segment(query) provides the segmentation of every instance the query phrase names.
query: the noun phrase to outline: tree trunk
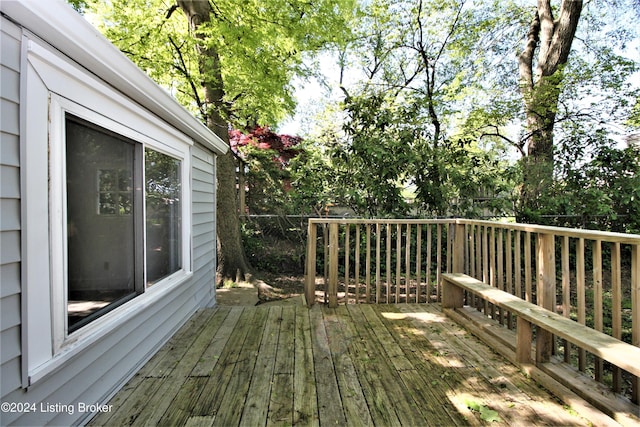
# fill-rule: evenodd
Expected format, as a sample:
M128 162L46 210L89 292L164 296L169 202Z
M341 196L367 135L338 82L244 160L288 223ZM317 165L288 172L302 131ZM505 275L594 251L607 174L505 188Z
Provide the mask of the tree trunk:
M529 30L525 47L519 58L520 86L525 105L526 127L528 138L528 148L523 163L523 182L521 193L520 219L527 221L534 219L536 213L543 207L544 201L542 197L545 189L549 188L553 181L554 136L553 132L563 76L563 67L567 61L582 9L582 0L562 0L558 19L554 19L551 6L551 0L538 0L537 10ZM534 55L537 50L538 56L534 64Z
M240 233L240 227L236 193L236 167L233 155L230 149L225 155L218 156L217 163L217 235L218 257L217 267L218 281L231 280L235 281L247 279L250 269L245 255ZM225 142L229 145L228 124L222 113L227 108L224 102L224 88L221 74L220 61L217 51L205 42L199 46L200 67L205 95L206 111L206 125ZM208 1L196 0L179 0L178 4L187 17L196 37L204 39L198 32L200 25L212 19L215 15Z

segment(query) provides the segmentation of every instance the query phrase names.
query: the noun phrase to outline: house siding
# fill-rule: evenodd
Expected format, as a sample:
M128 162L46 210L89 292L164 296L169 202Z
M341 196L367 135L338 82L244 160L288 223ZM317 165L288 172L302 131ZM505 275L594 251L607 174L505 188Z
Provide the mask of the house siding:
M0 112L0 196L0 373L1 401L6 401L5 396L21 385L21 362L20 321L21 317L20 280L21 257L20 240L21 236L20 227L21 222L20 199L20 168L19 107L20 95L19 91L21 51L21 28L0 16ZM4 425L4 414L0 414L3 418L0 424Z
M194 274L193 279L195 288L199 289L198 300L208 305L215 304L216 240L215 204L216 196L215 161L215 156L213 152L196 144L192 149L192 198L193 268Z
M21 290L21 196L20 187L21 177L27 173L20 160L20 100L21 28L2 17L1 34L2 69L0 74L2 82L1 161L0 217L1 221L0 280L1 398L2 402L35 404L35 411L26 413L0 412L0 425L77 425L88 421L95 414L79 412L79 403L92 404L104 404L173 334L198 308L215 304L216 237L215 232L215 154L209 149L197 144L191 147L192 255L192 276L179 286L172 288L151 304L144 304L123 322L103 333L97 341L76 355L61 367L24 389L22 381L22 354L21 345L23 329L21 322L22 305ZM68 411L42 411L42 405L67 405Z

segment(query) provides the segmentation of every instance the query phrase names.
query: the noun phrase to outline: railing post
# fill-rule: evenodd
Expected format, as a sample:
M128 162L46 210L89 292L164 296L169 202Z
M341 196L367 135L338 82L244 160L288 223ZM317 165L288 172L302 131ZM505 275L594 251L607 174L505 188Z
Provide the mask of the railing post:
M517 319L517 324L516 329L517 333L516 340L516 362L523 364L531 363L532 335L532 326L530 322L519 316Z
M547 234L539 233L538 237L537 254L538 276L536 293L537 297L537 304L546 309L555 312L556 280L555 253L555 239L553 234ZM553 335L549 332L539 328L536 332L536 362L541 363L548 362L551 355L553 344Z
M317 231L317 225L310 219L308 223L307 243L306 266L305 289L305 296L307 305L309 308L314 305L315 301L316 259Z
M452 273L464 273L465 259L465 225L461 224L455 223L454 228L453 255L452 253Z

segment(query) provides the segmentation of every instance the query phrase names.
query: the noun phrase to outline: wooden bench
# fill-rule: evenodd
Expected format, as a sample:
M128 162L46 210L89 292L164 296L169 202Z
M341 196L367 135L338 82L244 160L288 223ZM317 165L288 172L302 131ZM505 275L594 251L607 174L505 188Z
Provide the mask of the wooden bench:
M442 309L454 309L463 307L464 299L464 291L470 292L499 307L510 312L517 317L516 330L516 361L522 364L531 363L532 345L532 325L536 325L537 329L536 338L536 363L546 362L545 356L540 348L545 346L540 342L545 339L545 334L541 330L560 337L600 358L613 364L637 377L640 377L640 348L624 342L548 310L484 283L465 274L453 273L442 274Z

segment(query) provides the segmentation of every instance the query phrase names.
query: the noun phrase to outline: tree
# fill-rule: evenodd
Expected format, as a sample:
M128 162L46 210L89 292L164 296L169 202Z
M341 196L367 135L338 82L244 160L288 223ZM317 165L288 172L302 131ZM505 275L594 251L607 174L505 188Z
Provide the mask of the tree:
M564 68L568 59L582 9L582 0L562 0L557 20L555 18L550 0L538 0L538 4L528 33L524 49L519 56L519 64L520 86L525 106L526 126L528 137L528 148L523 166L523 182L521 200L524 210L534 211L540 207L540 196L545 188L553 182L553 134L560 95Z
M533 8L518 2L500 2L495 14L502 17L501 36L488 43L493 68L483 73L484 81L482 89L468 98L470 109L464 123L464 134L482 139L498 139L512 145L520 155L519 199L515 209L519 221L545 222L556 204L556 189L566 177L565 170L590 162L595 152L606 143L610 148L615 146L614 135L633 123L632 107L638 98L638 86L631 77L638 69L638 64L629 54L631 42L638 37L635 15L629 1L619 0L613 2L595 1L585 2L580 9L578 3L548 6L550 2L540 2ZM522 22L523 17L531 17L529 22ZM520 133L513 132L517 128L522 129Z
M295 213L296 208L289 197L291 189L291 179L290 164L292 160L301 154L300 144L303 140L299 137L283 134L277 134L267 127L257 126L245 134L239 130L230 130L230 141L232 150L247 164L247 183L249 190L247 203L248 211L253 214L271 214L284 215Z
M228 143L229 122L238 128L261 123L276 123L294 108L290 82L293 76L309 76L313 70L304 63L305 55L311 54L340 41L348 31L347 21L351 18L354 5L352 0L308 2L301 0L248 1L241 5L231 0L210 1L194 0L179 0L175 5L159 0L113 1L87 0L101 20L101 27L109 39L161 84L167 86L181 102L196 111L209 128ZM218 271L220 280L244 278L250 270L241 243L236 199L235 164L231 153L217 158L217 189Z
M226 154L218 157L217 164L217 209L216 222L218 241L218 274L223 279L244 280L250 269L242 245L235 186L236 180L236 164L230 149ZM206 125L225 141L229 145L228 124L226 119L229 115L228 105L224 102L225 94L220 57L218 51L206 41L205 34L199 30L217 15L210 2L186 0L178 0L178 6L181 7L188 19L191 30L201 40L197 44L199 70L202 77L201 85L204 89L204 103L210 106L206 114Z
M411 211L424 215L463 214L458 208L463 204L452 204L452 200L472 198L487 189L466 185L472 182L487 184L486 179L496 167L482 155L474 156L473 149L478 146L456 130L456 123L469 88L478 85L478 75L474 72L483 56L483 31L491 29L497 21L488 13L490 2L474 2L447 0L392 1L378 0L368 3L354 40L341 57L344 75L358 74L363 77L354 83L345 79L340 83L344 96L342 133L333 133L334 139L327 142L337 184L334 194L360 214L373 215L406 215ZM416 202L409 208L404 200L412 191ZM465 156L474 160L470 162L461 161Z

